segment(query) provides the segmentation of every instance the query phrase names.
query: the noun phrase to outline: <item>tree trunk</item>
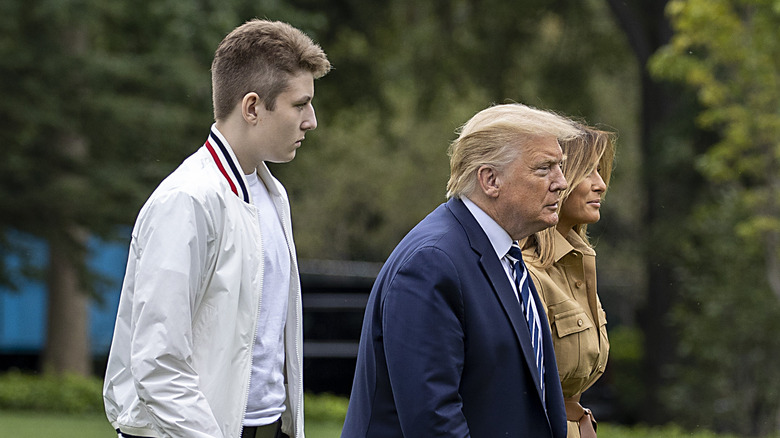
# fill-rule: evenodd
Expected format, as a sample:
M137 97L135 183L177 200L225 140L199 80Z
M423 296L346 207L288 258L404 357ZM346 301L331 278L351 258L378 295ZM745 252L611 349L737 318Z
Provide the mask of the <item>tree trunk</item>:
M643 306L638 310L637 319L644 338L642 371L645 394L637 395L644 399L643 409L637 413L641 421L658 424L663 422L666 417L661 391L667 382L666 369L674 355L676 346L674 333L668 322L668 316L677 293L672 267L669 263L671 247L657 236L665 235L664 229L676 220L682 220L689 212L684 203L680 203L679 180L674 177L674 163L665 162L668 158L663 145L671 134L676 134L671 127L672 112L679 106L680 97L671 93L664 85L653 80L647 70L647 62L654 52L670 40L672 33L664 12L667 1L641 1L608 0L609 5L620 26L626 35L638 62L641 76L641 120L643 167L643 185L645 189L645 211L641 227L645 232L643 237L648 278L647 293Z
M49 296L47 314L47 335L42 361L42 371L60 374L71 373L87 376L91 374L91 361L89 344L88 319L89 295L85 289L86 255L85 247L88 236L87 230L76 224L69 212L57 217L52 217L51 231L48 235L49 259L47 282ZM77 126L63 129L54 144L61 153L75 164L82 164L88 156L88 146L84 136L77 131ZM61 41L63 51L77 59L87 52L88 44L86 30L78 26L71 26L63 35ZM76 165L75 170L66 168L57 177L63 187L84 181ZM68 81L72 85L74 95L79 95L78 90L84 85L80 72L69 72ZM64 196L74 196L66 191Z
M47 283L49 294L47 316L47 335L42 367L44 371L60 374L71 373L86 376L91 374L91 360L89 347L88 322L88 294L83 290L79 275L82 252L74 250L73 244L83 245L86 241L86 233L71 226L64 238L51 238L49 244L49 261Z

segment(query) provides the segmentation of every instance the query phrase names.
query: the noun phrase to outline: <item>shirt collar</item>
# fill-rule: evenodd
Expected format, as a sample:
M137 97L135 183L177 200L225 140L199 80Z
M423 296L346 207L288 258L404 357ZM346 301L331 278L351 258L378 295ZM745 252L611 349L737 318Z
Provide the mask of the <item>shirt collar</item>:
M586 244L580 235L572 229L568 233L566 236L557 231L554 234L554 259L556 262L560 260L565 256L575 250L587 255L591 255L595 256L595 252L592 247Z
M472 201L463 195L461 199L467 208L478 222L480 226L486 234L498 258L501 259L505 257L513 243L511 238L507 232L493 219Z

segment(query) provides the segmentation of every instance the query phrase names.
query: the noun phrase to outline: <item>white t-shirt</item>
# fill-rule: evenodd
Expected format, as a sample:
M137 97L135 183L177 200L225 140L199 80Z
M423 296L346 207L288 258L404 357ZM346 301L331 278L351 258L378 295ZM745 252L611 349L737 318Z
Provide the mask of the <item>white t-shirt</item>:
M285 409L284 403L286 396L283 370L285 357L284 348L284 329L287 313L290 283L290 252L280 219L267 189L254 172L246 176L254 205L258 208L264 258L264 274L257 332L254 345L250 389L244 421L245 426L260 426L270 424L278 420Z

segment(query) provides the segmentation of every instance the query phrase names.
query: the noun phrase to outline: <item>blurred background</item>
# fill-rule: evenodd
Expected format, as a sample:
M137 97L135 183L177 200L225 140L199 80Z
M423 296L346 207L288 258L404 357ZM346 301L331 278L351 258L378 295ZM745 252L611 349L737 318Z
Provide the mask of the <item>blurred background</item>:
M607 314L612 348L607 373L584 397L601 421L628 424L672 424L746 436L769 436L780 428L780 0L268 0L0 0L0 353L0 370L102 377L126 261L131 226L143 202L162 179L205 141L212 119L209 67L216 45L232 28L253 17L286 21L308 33L327 53L335 69L316 83L315 105L319 122L292 163L271 168L289 190L304 289L307 391L348 396L365 299L380 265L406 232L444 200L449 167L446 149L458 126L491 103L518 102L554 111L618 133L616 168L599 223L589 228L598 253L599 293Z

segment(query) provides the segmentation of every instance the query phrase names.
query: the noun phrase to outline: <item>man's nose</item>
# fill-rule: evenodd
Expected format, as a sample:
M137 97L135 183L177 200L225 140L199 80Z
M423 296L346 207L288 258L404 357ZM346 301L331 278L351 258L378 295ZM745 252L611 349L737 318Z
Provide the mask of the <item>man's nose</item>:
M562 191L568 189L568 184L563 174L562 170L560 166L556 166L554 170L553 176L553 180L550 189L552 191Z
M309 103L308 113L301 125L301 129L305 131L312 130L316 129L317 125L317 121L315 111L313 106Z

